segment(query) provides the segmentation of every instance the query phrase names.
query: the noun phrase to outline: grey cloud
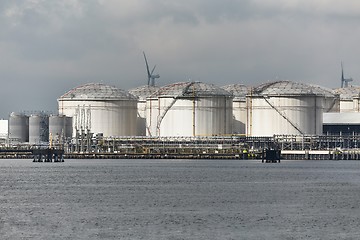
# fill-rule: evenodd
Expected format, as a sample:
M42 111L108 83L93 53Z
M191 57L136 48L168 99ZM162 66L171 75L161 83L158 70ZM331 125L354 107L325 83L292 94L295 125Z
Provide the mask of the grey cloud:
M0 101L0 116L4 118L9 111L52 109L56 110L56 99L67 90L84 83L101 81L125 89L133 88L146 83L146 76L142 54L143 49L147 52L151 65L157 64L157 70L161 77L158 81L160 85L191 79L214 83L220 86L236 82L253 85L275 78L301 81L334 87L338 87L339 71L339 64L342 59L345 63L346 74L354 78L354 84L358 84L360 77L358 66L360 51L358 47L358 20L354 11L348 14L344 11L317 12L311 9L294 7L286 8L282 6L283 1L273 0L279 4L265 5L259 0L234 1L194 0L175 1L167 0L137 1L129 7L130 1L103 1L103 5L94 0L80 1L38 1L38 7L23 5L30 1L0 1L0 55L0 78L3 84L0 94L5 100L14 96L10 105L5 101ZM14 7L13 12L9 12L10 7Z

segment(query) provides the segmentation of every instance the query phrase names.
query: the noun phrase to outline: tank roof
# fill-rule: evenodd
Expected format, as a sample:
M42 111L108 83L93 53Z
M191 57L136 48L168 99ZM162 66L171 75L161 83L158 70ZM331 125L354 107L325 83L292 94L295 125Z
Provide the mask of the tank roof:
M146 100L146 98L150 96L160 89L160 87L154 86L145 85L143 86L142 86L132 89L129 90L130 93L137 97L141 100Z
M15 112L11 112L10 115L10 117L15 117L19 116L24 117L28 117L25 113Z
M181 96L186 97L191 97L195 96L197 97L201 96L205 97L210 96L221 96L232 97L233 95L227 91L223 89L212 84L210 84L199 82L181 82L173 84L172 84L162 87L156 92L151 96L154 97L163 96L177 97Z
M323 95L327 98L339 98L339 94L337 93L332 89L325 87L313 84L309 85L314 88L317 92L322 93L322 95Z
M113 86L106 85L101 83L89 83L72 89L60 97L59 100L136 100L136 97L126 91Z
M236 99L241 100L245 100L247 95L251 88L245 85L241 84L232 84L224 86L221 88L227 91L232 94L233 94L235 100Z
M351 100L355 97L359 97L360 95L360 86L348 86L350 87L334 89L334 92L340 95L340 99L343 100Z
M264 83L258 86L253 89L252 94L257 95L283 96L296 96L311 95L315 95L324 96L324 92L320 88L311 86L307 84L286 80L284 81L277 81Z

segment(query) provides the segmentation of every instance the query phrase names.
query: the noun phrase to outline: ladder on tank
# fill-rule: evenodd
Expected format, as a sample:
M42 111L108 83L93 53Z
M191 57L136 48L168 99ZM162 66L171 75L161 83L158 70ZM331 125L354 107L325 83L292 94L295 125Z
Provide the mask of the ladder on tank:
M272 104L270 102L266 97L267 96L263 96L264 99L269 105L271 107L281 116L288 122L289 122L291 126L295 128L300 134L304 135L304 134L296 124L291 121L288 117Z
M166 115L167 113L180 97L184 96L184 95L195 82L191 82L184 88L181 94L173 98L173 100L170 104L170 105L166 107L164 111L158 119L156 128L157 132L158 135L160 131L160 125L163 119Z

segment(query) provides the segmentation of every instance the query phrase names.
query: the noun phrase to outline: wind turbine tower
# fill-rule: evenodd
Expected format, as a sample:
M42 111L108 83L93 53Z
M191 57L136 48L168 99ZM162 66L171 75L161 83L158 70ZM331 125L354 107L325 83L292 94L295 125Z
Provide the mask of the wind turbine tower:
M153 68L151 72L150 73L148 62L146 57L145 52L143 52L144 58L146 64L146 68L148 77L148 86L155 86L155 80L156 78L160 78L160 75L158 74L153 74L154 71L156 67L156 64Z

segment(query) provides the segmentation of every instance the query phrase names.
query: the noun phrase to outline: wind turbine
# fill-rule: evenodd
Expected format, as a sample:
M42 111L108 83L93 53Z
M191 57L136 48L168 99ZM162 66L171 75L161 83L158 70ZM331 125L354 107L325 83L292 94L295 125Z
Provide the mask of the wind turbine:
M343 64L341 61L341 72L342 70L341 77L341 88L346 87L344 88L348 87L348 83L354 80L351 78L345 79L344 77Z
M148 62L144 51L143 53L146 65L146 67L148 78L148 86L155 86L155 80L156 78L160 78L160 75L158 74L154 75L153 73L156 67L156 64L153 68L151 72L150 73Z

